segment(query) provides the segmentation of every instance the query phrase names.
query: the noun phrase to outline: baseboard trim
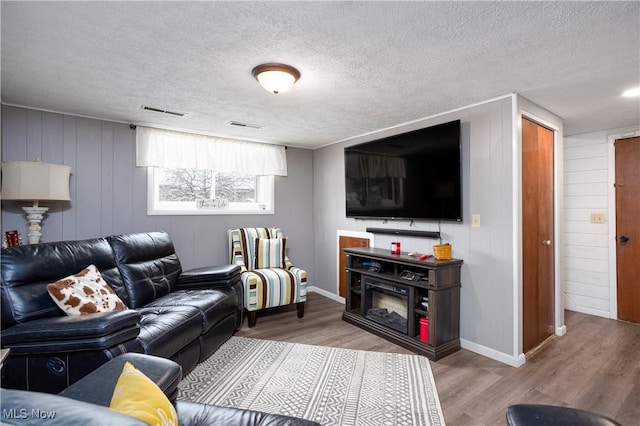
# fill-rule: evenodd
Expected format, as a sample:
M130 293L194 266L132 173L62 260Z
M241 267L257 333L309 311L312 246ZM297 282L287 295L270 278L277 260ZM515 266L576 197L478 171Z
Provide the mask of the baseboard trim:
M335 294L323 289L313 286L308 286L307 288L307 292L312 292L317 293L323 296L343 304L346 302L345 298Z
M463 348L495 360L516 368L525 364L526 361L524 353L517 356L510 355L464 339L460 339L461 347Z
M466 349L516 368L525 364L526 361L524 353L517 356L513 356L464 339L460 339L461 348ZM343 304L346 302L345 299L335 294L314 286L307 286L307 292L313 292Z

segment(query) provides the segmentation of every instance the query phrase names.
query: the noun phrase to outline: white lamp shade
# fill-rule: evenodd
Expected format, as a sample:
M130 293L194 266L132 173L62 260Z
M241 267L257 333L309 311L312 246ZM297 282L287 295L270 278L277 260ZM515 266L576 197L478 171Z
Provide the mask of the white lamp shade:
M26 161L9 161L7 162L2 162L2 192L1 197L3 200L64 201L70 201L69 182L71 170L71 166L34 161L32 162Z

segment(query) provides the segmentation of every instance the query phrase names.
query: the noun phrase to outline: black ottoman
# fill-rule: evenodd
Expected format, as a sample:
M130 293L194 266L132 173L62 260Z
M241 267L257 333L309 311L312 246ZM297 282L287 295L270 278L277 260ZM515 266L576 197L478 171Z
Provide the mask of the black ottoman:
M583 426L621 426L619 423L603 415L583 410L566 407L530 404L516 404L508 407L506 417L508 426L566 426L570 425Z
M111 397L118 379L122 372L125 362L129 362L158 385L171 402L175 403L178 385L182 378L182 369L179 364L164 358L136 353L125 353L107 362L90 374L81 379L68 388L62 391L58 395L107 407L110 405ZM95 389L101 389L101 392L96 392Z

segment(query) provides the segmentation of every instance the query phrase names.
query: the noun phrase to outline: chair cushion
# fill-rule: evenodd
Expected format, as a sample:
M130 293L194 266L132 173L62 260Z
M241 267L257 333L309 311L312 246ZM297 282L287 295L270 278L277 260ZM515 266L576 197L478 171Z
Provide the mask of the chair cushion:
M251 311L306 301L306 272L299 268L294 267L289 270L279 268L261 269L246 272L242 274L242 279L245 290L245 309Z
M255 242L255 262L254 267L255 269L276 268L285 268L286 238L257 238Z
M140 332L138 338L142 345L146 354L169 358L198 338L202 333L202 319L199 309L188 306L153 306L138 309L142 317L140 324Z
M219 322L237 311L240 301L234 288L219 288L215 289L183 290L177 290L167 295L157 299L145 307L163 307L186 306L197 308L201 316L201 321L202 333L206 333L209 329Z
M101 312L109 312L127 309L125 305L117 295L107 284L102 277L96 266L92 264L86 268L79 272L47 285L47 290L53 301L68 315L83 315Z

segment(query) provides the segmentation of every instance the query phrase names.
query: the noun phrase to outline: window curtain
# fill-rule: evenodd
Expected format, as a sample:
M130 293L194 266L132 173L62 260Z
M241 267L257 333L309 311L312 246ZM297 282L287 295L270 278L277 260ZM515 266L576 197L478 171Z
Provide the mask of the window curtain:
M160 129L138 126L136 130L136 165L140 167L146 167L150 166L168 168L181 168L211 170L218 172L228 172L243 173L262 176L287 176L286 150L283 146L227 139Z

